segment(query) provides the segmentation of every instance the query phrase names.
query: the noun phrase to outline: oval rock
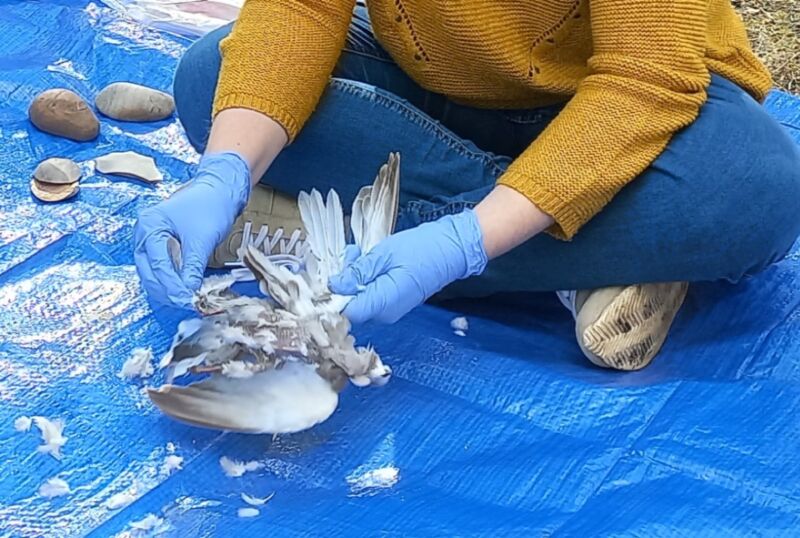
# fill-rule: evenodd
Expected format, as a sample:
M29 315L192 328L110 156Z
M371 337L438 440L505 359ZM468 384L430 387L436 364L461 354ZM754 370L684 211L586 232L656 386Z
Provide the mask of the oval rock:
M144 86L127 82L117 82L107 86L97 95L95 102L97 109L103 114L114 119L125 121L157 121L169 117L174 111L175 106L173 97L167 93Z
M81 176L81 170L77 163L68 158L50 158L41 162L34 171L33 177L40 182L54 184L68 184L78 182Z
M45 202L57 202L65 200L72 197L77 194L79 190L78 183L60 184L56 184L44 183L34 179L31 182L31 193L38 199Z
M87 141L95 139L99 133L99 121L85 101L75 93L66 89L51 89L41 93L34 99L29 108L29 119L39 129L47 133L78 141Z

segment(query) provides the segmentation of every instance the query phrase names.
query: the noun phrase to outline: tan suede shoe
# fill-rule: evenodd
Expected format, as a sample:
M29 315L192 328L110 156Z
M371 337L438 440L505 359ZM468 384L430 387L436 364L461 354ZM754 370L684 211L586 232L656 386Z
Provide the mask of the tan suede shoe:
M644 284L611 287L558 294L562 300L573 312L576 322L576 338L581 349L590 361L598 366L623 370L637 370L647 366L661 349L674 319L684 300L688 289L688 284L684 282L670 283Z

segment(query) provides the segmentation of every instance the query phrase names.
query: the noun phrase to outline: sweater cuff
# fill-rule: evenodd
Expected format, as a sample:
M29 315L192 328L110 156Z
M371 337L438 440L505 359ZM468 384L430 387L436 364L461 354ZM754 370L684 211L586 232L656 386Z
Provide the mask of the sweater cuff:
M282 126L286 132L288 137L288 143L290 143L296 138L301 126L299 121L283 107L271 100L263 97L239 93L232 93L216 97L214 105L213 117L215 118L218 113L226 109L239 108L250 109L265 114Z
M545 232L561 240L570 240L588 219L582 218L580 213L569 201L555 195L544 186L535 182L531 178L523 176L512 170L505 173L499 178L498 183L511 188L528 198L539 209L553 218L556 222Z

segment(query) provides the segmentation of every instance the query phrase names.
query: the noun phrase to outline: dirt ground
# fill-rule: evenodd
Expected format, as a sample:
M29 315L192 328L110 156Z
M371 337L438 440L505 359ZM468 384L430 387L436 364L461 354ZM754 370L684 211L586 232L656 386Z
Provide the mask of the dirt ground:
M747 26L751 42L756 52L769 68L778 87L796 94L800 94L800 0L731 0L734 6L743 18Z

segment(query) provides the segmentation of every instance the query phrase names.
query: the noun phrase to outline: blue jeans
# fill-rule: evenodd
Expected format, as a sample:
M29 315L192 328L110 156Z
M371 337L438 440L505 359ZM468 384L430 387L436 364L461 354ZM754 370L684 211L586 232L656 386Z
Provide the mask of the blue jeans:
M674 135L666 150L567 243L542 234L491 262L483 275L453 284L446 295L481 296L503 291L543 291L592 288L647 282L737 280L755 273L786 255L800 232L800 152L783 128L752 98L729 80L713 75L706 102L696 122ZM293 196L302 190L335 188L348 208L360 186L370 183L391 150L401 153L401 212L397 226L402 229L474 206L488 193L506 168L542 131L564 105L528 110L490 110L462 106L420 87L398 67L375 40L364 7L357 7L347 42L326 92L298 138L279 155L262 182ZM206 35L187 51L178 68L173 87L178 114L192 144L202 152L209 132L213 96L220 67L219 41L231 30L229 25Z

